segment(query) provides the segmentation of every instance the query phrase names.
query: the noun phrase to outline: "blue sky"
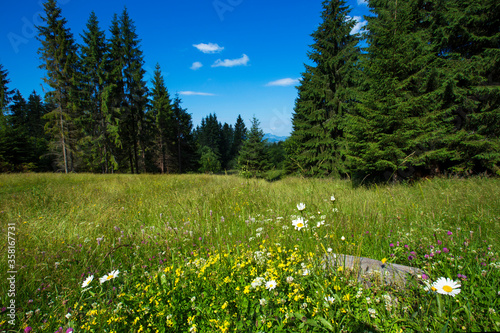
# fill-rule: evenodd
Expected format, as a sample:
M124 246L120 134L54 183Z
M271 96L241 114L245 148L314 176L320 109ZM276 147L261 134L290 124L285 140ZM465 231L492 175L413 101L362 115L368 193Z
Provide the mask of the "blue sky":
M132 1L60 0L59 4L71 30L78 43L92 9L96 12L101 27L107 34L114 13L121 14L125 5L136 26L144 56L147 82L151 81L155 65L159 63L170 94L179 93L185 107L192 116L195 127L208 113L215 113L222 123L234 124L239 113L249 127L253 114L259 119L264 132L286 137L291 131L291 119L297 92L295 87L304 69L304 63L310 63L307 54L313 41L310 36L321 22L322 0L196 0ZM35 38L36 32L33 27L42 23L38 17L43 13L42 0L4 1L0 15L0 62L9 73L11 89L19 89L26 99L34 89L41 95L44 72L38 68L40 61L37 51L41 44ZM364 0L347 0L352 10L351 15L362 25L364 20L361 16L369 14Z

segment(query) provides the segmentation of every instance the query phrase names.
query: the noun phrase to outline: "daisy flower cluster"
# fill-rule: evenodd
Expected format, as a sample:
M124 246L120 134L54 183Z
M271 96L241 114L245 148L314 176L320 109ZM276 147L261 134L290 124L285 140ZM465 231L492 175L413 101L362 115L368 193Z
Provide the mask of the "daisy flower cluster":
M118 270L113 270L113 271L99 278L99 282L102 284L107 281L115 278L119 275L120 271ZM94 275L90 275L84 280L81 286L82 288L86 288L90 285L94 278Z

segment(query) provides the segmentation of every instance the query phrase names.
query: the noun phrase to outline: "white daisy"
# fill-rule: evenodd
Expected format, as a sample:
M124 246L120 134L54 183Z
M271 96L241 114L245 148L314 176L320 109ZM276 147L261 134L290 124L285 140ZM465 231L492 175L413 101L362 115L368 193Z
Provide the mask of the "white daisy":
M300 231L302 228L306 228L307 226L307 219L305 222L304 219L301 217L300 217L297 219L292 221L292 225L296 228L295 229Z
M461 286L459 283L452 280L448 278L445 278L441 277L433 283L432 287L434 287L438 293L443 294L454 296L461 292L460 288Z
M336 200L334 196L332 195L330 199L333 203L335 200Z
M297 208L299 211L303 211L306 207L307 206L303 203L299 203L298 205L297 203Z
M333 303L334 301L334 297L330 296L326 296L325 299L326 302L329 303Z
M275 280L271 280L266 282L266 289L271 290L276 288L277 284Z
M262 277L258 277L254 279L251 284L252 288L256 288L262 285L262 283L266 280Z
M108 280L109 280L113 279L117 277L119 273L119 270L115 270L110 273L100 278L100 283L102 284Z
M92 276L86 277L88 278L83 281L85 282L83 282L81 287L84 288L85 288L93 281L94 275L90 275Z

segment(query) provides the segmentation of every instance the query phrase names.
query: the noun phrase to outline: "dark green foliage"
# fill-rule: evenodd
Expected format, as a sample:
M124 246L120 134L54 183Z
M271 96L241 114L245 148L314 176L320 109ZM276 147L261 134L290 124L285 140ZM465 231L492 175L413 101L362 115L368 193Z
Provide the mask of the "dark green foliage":
M247 130L244 122L241 116L242 115L238 115L234 128L234 132L231 150L231 155L233 159L238 156L239 150L240 150L243 143L246 139L246 134Z
M471 21L478 22L473 16L499 15L490 13L492 5L477 1L463 2L436 1L432 2L412 1L399 2L374 0L370 2L371 11L376 15L368 18L368 54L363 60L363 74L366 85L362 100L350 119L349 132L351 169L355 176L387 180L404 179L421 175L449 172L468 174L472 172L492 171L496 172L499 159L498 134L491 131L498 128L498 84L488 84L488 78L498 69L498 59L483 56L491 54L491 49L487 49L486 36L490 34L484 21L480 30L484 36L475 38L471 30L477 29L474 23L467 26ZM498 34L491 47L498 49ZM485 120L490 126L483 126Z
M181 100L177 94L174 99L172 107L174 120L175 147L173 155L177 162L177 172L181 173L195 170L195 165L196 153L195 142L193 132L192 118L185 108L182 108L181 104Z
M260 128L260 123L254 116L252 120L252 125L250 129L247 133L246 138L239 153L238 162L238 167L244 176L258 176L263 172L268 170L270 166L269 161L268 150L266 145L267 141L263 139L264 135L263 131Z
M296 101L293 118L293 130L288 152L292 161L288 167L299 171L303 174L321 176L344 174L347 170L344 162L347 146L344 136L345 114L349 112L349 106L356 98L354 87L357 82L358 73L356 67L359 51L357 46L358 37L350 34L355 22L348 17L349 9L344 1L323 1L322 23L312 35L314 42L308 55L310 59L314 62L314 66L307 66L299 87L299 95Z
M237 164L237 156L246 137L246 128L240 114L237 119L235 126L229 125L226 123L222 124L217 120L217 116L214 114L209 114L208 116L202 119L201 124L195 131L195 138L200 148L207 147L216 155L221 164L221 168L225 170L234 169Z
M42 118L46 111L46 107L42 102L40 97L34 91L30 96L27 103L18 90L16 90L10 105L1 125L0 134L0 172L48 171L51 170L51 160L47 157L48 149L48 143L44 133L44 122Z
M500 174L500 3L494 0L407 0L371 0L368 5L371 11L363 38L369 46L361 52L358 46L361 35L350 35L355 22L348 16L350 11L345 0L324 0L320 26L312 34L314 42L308 54L311 64L306 65L300 81L293 117L293 133L285 143L266 145L257 119L253 118L252 127L248 132L240 115L234 125L219 122L215 114L209 114L193 132L192 117L182 106L178 96L171 100L158 64L155 71L150 96L144 80L144 60L135 26L126 9L112 20L108 41L93 11L82 34L82 45L77 45L55 0L47 0L44 5L43 25L38 27L39 52L47 90L44 100L34 92L26 101L20 93L9 89L8 73L0 63L0 170L5 172L35 170L83 171L108 173L117 172L146 172L177 173L190 171L217 172L238 167L246 174L263 176L270 180L280 179L283 168L286 172L310 176L351 177L358 180L404 180L428 175L451 174L467 175L480 173Z
M130 18L126 9L124 9L120 18L120 36L122 44L120 58L123 65L122 71L123 75L123 87L124 97L120 122L120 136L123 149L124 147L128 156L130 171L133 173L140 173L140 167L144 169L143 162L138 161L141 157L140 151L146 151L144 134L142 130L145 109L147 104L147 96L148 90L146 86L146 82L143 80L145 72L143 68L144 61L142 52L139 47L139 40L134 23Z
M77 159L79 132L74 119L78 118L79 94L76 81L78 77L77 68L77 47L72 34L66 26L67 22L61 15L61 11L55 0L48 0L44 5L45 17L41 17L45 26L38 26L38 39L42 44L39 51L42 62L41 68L46 70L47 76L43 79L52 90L47 93L46 97L54 108L43 117L47 120L46 131L51 139L49 147L57 162L57 166L67 173L76 169Z
M348 35L348 20L340 19L347 14L344 1L324 1L323 25L312 35L315 39L310 56L315 65L307 66L300 83L293 119L293 133L285 145L289 159L285 166L287 171L316 176L347 174L359 180L398 180L445 173L469 174L482 172L499 173L500 145L498 137L500 125L499 38L499 5L497 1L449 1L439 0L431 1L411 0L407 1L371 0L369 6L373 15L366 18L368 22L366 37L368 47L362 55L356 51L356 38ZM341 48L331 47L335 38L345 38Z
M217 155L211 148L207 146L203 146L200 150L200 167L199 171L205 173L216 173L220 171L221 169L221 164Z
M222 126L218 120L216 114L210 114L202 119L200 126L197 127L195 135L197 142L200 147L207 147L215 153L220 159L220 146L222 139Z
M117 117L108 106L106 90L110 68L109 51L104 32L99 27L99 23L95 13L91 12L87 25L82 37L84 44L80 46L80 63L79 67L81 74L80 84L82 91L82 107L84 111L80 119L83 139L82 148L87 171L107 173L116 168L117 164L114 156L117 127L116 121Z
M2 114L3 117L3 113L6 109L11 99L11 95L15 92L10 90L9 91L8 85L10 81L7 76L8 76L8 70L4 69L2 64L0 64L0 110Z
M174 146L176 143L176 138L174 137L176 133L174 126L174 117L171 104L170 96L164 82L163 76L161 75L160 66L158 63L155 68L154 77L152 80L153 88L151 92L151 108L148 114L155 125L153 133L153 141L155 148L155 152L154 154L156 163L162 174L171 172L171 164L176 161L173 159Z

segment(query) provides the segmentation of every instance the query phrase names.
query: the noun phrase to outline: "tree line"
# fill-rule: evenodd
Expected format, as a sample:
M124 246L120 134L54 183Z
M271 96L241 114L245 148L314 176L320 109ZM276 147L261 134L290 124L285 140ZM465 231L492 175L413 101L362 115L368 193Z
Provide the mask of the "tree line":
M349 177L360 180L395 180L441 174L458 174L465 175L481 173L499 174L500 148L500 2L493 0L369 0L370 13L364 34L350 34L356 23L350 16L350 10L344 0L323 1L322 23L312 35L314 42L308 55L313 64L307 65L300 81L293 117L293 131L286 147L288 156L287 165L289 172L312 176L326 176ZM363 39L366 47L360 46Z
M44 5L43 25L38 27L39 52L42 63L40 67L46 71L44 82L47 88L43 98L33 91L27 102L18 90L10 90L7 70L0 64L0 106L2 111L0 121L0 172L25 171L47 171L107 173L122 172L134 173L147 172L152 173L217 172L248 163L240 157L240 151L245 145L247 130L241 116L237 117L235 125L221 124L213 113L202 120L201 125L193 128L191 116L183 106L179 95L171 96L166 86L159 63L156 65L150 89L146 86L143 55L140 47L135 25L125 8L120 16L114 15L107 39L94 12L90 14L86 27L81 36L83 44L77 44L55 0L48 0ZM260 145L265 146L264 139L260 137Z
M18 91L10 91L7 72L0 64L0 100L2 112L0 123L0 167L2 171L39 170L102 172L150 172L173 173L194 171L217 172L236 168L248 176L282 169L288 174L353 178L357 180L396 180L443 174L500 174L500 2L493 0L369 0L370 13L363 33L351 33L357 22L349 15L351 11L345 0L324 0L320 26L312 34L313 42L308 53L311 64L306 66L300 81L292 119L293 128L290 138L283 143L272 145L266 143L256 118L247 130L240 115L234 125L221 124L214 113L206 116L196 128L178 96L171 97L162 76L160 65L156 66L151 90L146 87L143 57L135 27L126 9L112 20L109 40L101 29L95 13L91 13L81 44L77 45L55 0L45 2L44 26L38 27L42 68L46 70L45 84L50 88L43 98L33 92L26 102Z

